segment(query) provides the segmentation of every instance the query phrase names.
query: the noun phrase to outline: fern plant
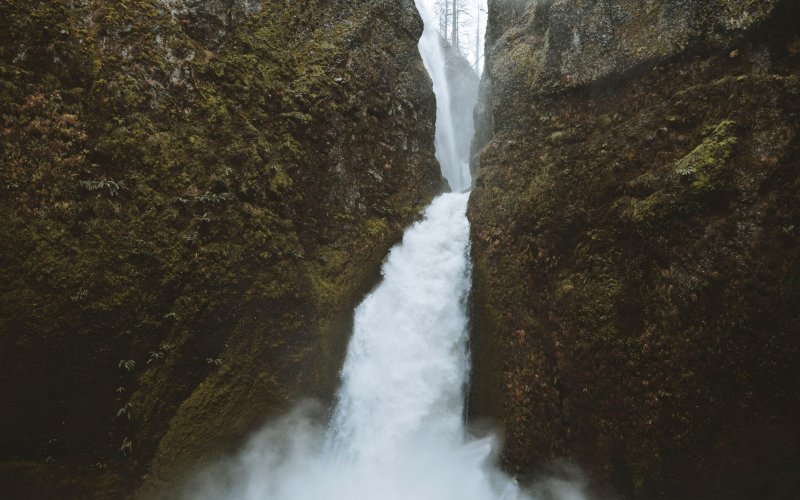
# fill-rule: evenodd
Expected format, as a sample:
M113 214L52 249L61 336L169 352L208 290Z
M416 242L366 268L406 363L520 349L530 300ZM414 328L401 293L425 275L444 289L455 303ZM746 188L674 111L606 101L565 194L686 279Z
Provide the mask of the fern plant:
M124 369L129 372L130 372L134 369L136 364L134 360L120 360L118 366L119 368Z
M119 449L119 450L122 454L124 456L132 455L133 451L133 447L131 439L129 437L125 437Z
M117 411L117 417L125 416L128 420L131 420L131 416L133 405L133 403L129 402L122 407Z
M149 364L154 361L160 360L164 357L165 353L161 351L150 351L149 354L149 360L148 358L147 364Z

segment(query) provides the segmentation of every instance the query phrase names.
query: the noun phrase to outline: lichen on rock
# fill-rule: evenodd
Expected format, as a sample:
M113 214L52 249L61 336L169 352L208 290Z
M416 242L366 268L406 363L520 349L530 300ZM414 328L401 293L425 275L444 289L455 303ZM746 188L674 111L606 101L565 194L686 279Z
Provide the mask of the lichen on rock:
M675 171L681 179L689 182L694 189L701 190L709 186L731 158L733 154L733 149L737 142L737 138L733 133L735 122L725 120L714 126L710 126L704 130L704 140L687 155L675 163Z

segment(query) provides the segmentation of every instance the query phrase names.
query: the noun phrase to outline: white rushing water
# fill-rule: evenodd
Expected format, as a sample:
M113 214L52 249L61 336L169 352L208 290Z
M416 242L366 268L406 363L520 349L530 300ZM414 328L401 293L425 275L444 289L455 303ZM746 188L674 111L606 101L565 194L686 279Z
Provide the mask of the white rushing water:
M375 462L389 462L419 439L423 445L436 442L454 442L462 437L463 386L467 374L465 302L470 283L467 254L469 227L465 214L467 194L446 194L436 199L427 210L425 220L406 231L402 244L393 249L383 267L384 280L356 310L353 335L342 374L342 386L331 426L331 450L344 457Z
M454 192L463 192L471 188L471 178L469 166L469 144L474 131L472 123L456 123L456 117L461 115L452 108L460 103L453 103L451 96L453 90L452 83L448 77L445 53L435 21L421 0L416 0L417 7L424 22L424 31L418 46L426 69L432 80L437 107L435 145L437 158L443 175ZM470 116L471 110L466 116Z
M424 218L406 231L402 243L393 248L382 267L383 281L357 308L336 405L328 424L320 424L320 408L312 404L302 405L291 414L263 429L240 455L200 474L186 491L186 498L254 500L512 500L532 498L496 467L493 460L497 448L492 438L474 439L464 426L465 391L469 373L466 301L470 290L469 227L466 212L470 179L465 152L455 151L457 134L464 133L451 118L445 60L434 26L423 12L427 27L418 47L434 83L438 109L436 147L443 172L455 193L442 194L425 211ZM546 498L581 499L578 489L567 484L549 485Z

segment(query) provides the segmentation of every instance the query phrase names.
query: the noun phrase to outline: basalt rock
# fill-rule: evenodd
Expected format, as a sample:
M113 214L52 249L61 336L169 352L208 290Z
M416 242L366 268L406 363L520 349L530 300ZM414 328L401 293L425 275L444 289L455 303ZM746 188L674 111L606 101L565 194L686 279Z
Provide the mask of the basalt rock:
M225 35L235 28L236 24L243 22L250 16L260 11L263 3L259 0L161 0L176 20L184 26L187 33L195 39L200 40L206 47L216 49L225 41Z
M742 2L557 0L552 2L490 1L486 68L478 107L473 162L478 174L469 212L472 223L474 265L472 418L493 417L505 434L504 464L513 472L533 477L563 458L582 466L596 487L630 498L795 498L800 492L796 471L800 463L800 310L800 101L800 8L795 1Z
M433 149L435 106L431 85L416 49L422 26L411 1L292 2L140 0L112 2L90 0L0 1L4 28L0 38L0 328L4 343L0 355L0 483L7 498L117 498L156 495L199 463L233 447L252 430L302 396L330 397L337 382L354 306L377 279L382 258L442 184Z

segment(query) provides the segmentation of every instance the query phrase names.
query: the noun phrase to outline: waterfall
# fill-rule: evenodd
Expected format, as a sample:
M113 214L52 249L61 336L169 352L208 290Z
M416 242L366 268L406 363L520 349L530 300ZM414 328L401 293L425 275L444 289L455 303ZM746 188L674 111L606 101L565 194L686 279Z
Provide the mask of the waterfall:
M467 373L465 301L470 282L467 254L469 227L465 214L467 195L450 193L439 197L427 208L424 220L406 231L402 244L393 249L383 267L384 280L363 302L356 311L353 333L343 371L339 399L330 428L331 444L336 453L351 459L390 463L416 444L424 449L432 443L452 443L462 439L463 388Z
M470 288L469 225L466 216L468 193L446 193L436 198L426 210L423 219L406 230L402 243L392 249L382 268L383 281L356 309L353 332L342 373L342 381L333 415L326 429L314 423L313 408L301 407L281 421L267 427L232 464L224 464L225 470L212 471L199 486L187 493L187 498L262 500L484 500L523 499L515 484L491 466L492 439L471 439L463 424L464 390L468 372L466 298Z
M186 492L186 498L254 500L518 500L531 498L493 464L496 448L493 438L476 439L469 434L463 422L466 384L469 372L466 300L470 290L469 225L466 214L471 179L466 158L469 141L458 135L472 134L472 124L454 123L450 93L443 49L430 18L418 2L426 26L419 47L437 98L436 149L443 173L454 192L439 195L425 211L423 219L406 230L402 242L392 249L382 268L383 281L358 305L335 408L327 426L317 424L314 417L320 409L306 404L263 430L235 460L224 463L202 474ZM571 490L550 498L583 498Z

